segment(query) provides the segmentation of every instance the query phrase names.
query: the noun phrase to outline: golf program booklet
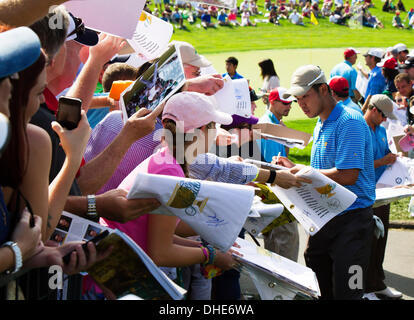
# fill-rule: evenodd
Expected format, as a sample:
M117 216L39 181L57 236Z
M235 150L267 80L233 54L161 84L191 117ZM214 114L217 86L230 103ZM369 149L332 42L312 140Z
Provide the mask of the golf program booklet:
M263 139L268 139L273 140L290 148L295 148L304 149L312 140L312 135L307 133L292 129L285 126L281 125L266 123L259 123L252 126L252 129L258 133Z
M223 83L224 83L223 87L219 90L213 95L216 99L217 105L219 110L226 113L231 114L229 115L237 114L237 103L234 86L233 81L228 74L223 79Z
M357 197L355 194L318 171L310 167L305 167L295 174L312 180L312 184L302 183L302 187L292 187L288 189L284 189L276 185L270 187L277 197L303 227L308 234L313 235L317 233L324 225L337 215L345 210L354 203Z
M60 244L70 241L88 241L107 229L110 232L108 236L97 243L97 252L102 252L107 251L108 247L113 246L111 254L105 259L96 263L86 271L100 287L105 289L114 299L122 297L128 294L134 294L145 300L167 300L172 299L177 300L181 300L185 298L186 290L174 283L129 236L117 229L112 229L91 221L66 212L63 212L58 225L51 239L55 241L61 239ZM57 239L56 234L60 234L61 238Z
M298 299L298 295L302 299L310 299L320 297L320 291L316 275L313 271L309 268L256 245L249 241L239 238L236 241L240 248L236 247L231 248L243 255L241 256L233 253L233 258L241 264L241 271L247 272L251 277L257 288L262 300L275 300L273 299L287 300Z
M232 80L232 84L234 89L234 94L236 101L236 103L235 114L243 117L248 118L252 115L250 95L248 80L244 79L240 79Z
M173 33L173 25L142 10L136 30L132 39L128 39L128 42L137 54L138 58L142 59L142 63L158 58L166 49Z
M249 186L198 180L171 176L141 173L137 173L134 182L127 196L128 199L141 198L156 198L161 203L160 207L150 213L155 214L174 215L188 224L199 235L205 240L220 250L226 252L234 244L251 210L254 196L254 188Z
M373 206L373 207L377 207L382 206L401 199L414 196L414 189L412 185L410 186L401 186L395 187L377 188L376 191L376 200Z
M397 157L396 161L392 165L387 165L385 170L382 174L377 182L377 188L388 187L401 186L410 184L414 182L414 160L407 157Z
M123 115L124 122L141 108L145 108L152 111L179 90L184 84L186 80L180 54L175 45L170 47L162 54L160 58L156 61L129 87L121 94L120 105Z

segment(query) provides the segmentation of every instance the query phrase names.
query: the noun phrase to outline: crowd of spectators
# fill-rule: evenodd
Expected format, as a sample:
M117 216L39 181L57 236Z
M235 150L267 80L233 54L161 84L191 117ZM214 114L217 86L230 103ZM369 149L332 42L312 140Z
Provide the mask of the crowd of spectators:
M168 0L166 0L162 9L160 0L154 0L153 11L148 7L151 2L147 2L146 10L156 16L174 25L179 29L186 29L186 23L205 29L221 26L255 26L259 23L268 23L279 26L282 19L286 20L295 25L304 25L307 21L314 23L319 19L328 19L330 23L341 25L355 24L365 27L383 29L385 24L369 10L375 6L371 0L279 0L273 1L265 0L263 4L263 11L260 11L257 0L245 0L241 2L238 8L230 9L194 2L185 2L177 0L173 6ZM401 0L394 4L392 0L386 0L382 7L382 11L394 14L389 20L394 28L409 29L414 28L414 9L412 8L407 12ZM405 20L401 16L401 12L407 13Z

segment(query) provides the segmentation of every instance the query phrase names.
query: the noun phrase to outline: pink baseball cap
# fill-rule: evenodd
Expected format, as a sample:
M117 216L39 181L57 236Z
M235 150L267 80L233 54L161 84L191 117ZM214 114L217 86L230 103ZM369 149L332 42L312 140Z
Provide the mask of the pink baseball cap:
M216 102L214 97L209 97L203 94L195 92L181 92L174 95L167 101L163 111L162 120L167 119L174 120L176 123L183 122L184 126L183 132L185 133L213 122L225 125L229 125L234 121L231 115L217 110Z

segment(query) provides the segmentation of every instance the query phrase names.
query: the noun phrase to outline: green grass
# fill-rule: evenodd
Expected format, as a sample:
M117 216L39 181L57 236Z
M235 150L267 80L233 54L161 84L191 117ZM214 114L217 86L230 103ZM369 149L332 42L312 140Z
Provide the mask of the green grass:
M375 29L364 27L356 27L341 26L330 23L328 18L318 18L319 25L312 25L309 19L305 18L305 26L292 25L288 20L281 20L281 25L277 26L267 23L258 23L256 27L222 27L205 29L196 27L200 22L199 18L193 26L185 22L187 30L175 29L172 39L191 42L202 54L222 52L276 49L309 48L335 48L351 46L356 47L386 47L391 46L398 42L404 42L411 48L414 43L414 30L399 30L392 27L393 13L382 12L382 1L374 0L375 7L370 9L370 12L382 21L385 27L384 29ZM405 0L404 3L407 10L414 6L414 0ZM258 1L259 11L265 13L263 6L263 1ZM263 15L252 16L250 20L259 19L265 19ZM407 17L407 13L403 12L401 16L403 20ZM213 17L212 22L217 22ZM409 21L405 21L406 26Z
M391 204L390 215L390 220L414 220L414 218L410 217L410 215L408 211L408 205L410 201L410 198L405 198L398 201L396 201Z
M315 48L313 49L282 49L247 51L233 51L231 54L238 58L239 62L237 71L249 80L249 85L257 91L262 85L263 81L260 75L259 61L266 58L271 58L275 65L275 67L283 87L289 87L291 74L300 66L306 64L312 64L320 66L329 77L329 72L335 65L343 60L343 48ZM206 54L205 56L213 65L219 73L225 73L225 60L230 54L226 51L225 53ZM286 121L301 119L307 119L297 104L293 103L289 116L283 119ZM255 115L260 117L265 112L265 106L261 100L256 101L257 107ZM358 63L364 64L364 59L362 55L359 55ZM362 52L366 52L367 48L357 48Z
M310 156L312 145L312 141L307 147L301 150L297 148L290 149L289 155L289 159L297 163L308 165L310 164ZM317 120L316 118L314 119L307 119L301 120L285 121L286 126L293 129L312 134Z

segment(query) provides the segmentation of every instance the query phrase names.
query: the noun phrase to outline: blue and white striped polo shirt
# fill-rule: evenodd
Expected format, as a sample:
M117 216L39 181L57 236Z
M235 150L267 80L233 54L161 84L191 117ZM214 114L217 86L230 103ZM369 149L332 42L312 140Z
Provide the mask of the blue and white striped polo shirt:
M313 143L311 155L311 167L318 169L330 169L335 167L338 169L360 169L357 181L354 185L343 186L357 195L357 199L346 211L371 206L375 200L375 180L373 150L371 136L368 125L362 116L358 113L345 109L342 102L338 102L327 119L323 123L319 119L314 130L313 137Z

